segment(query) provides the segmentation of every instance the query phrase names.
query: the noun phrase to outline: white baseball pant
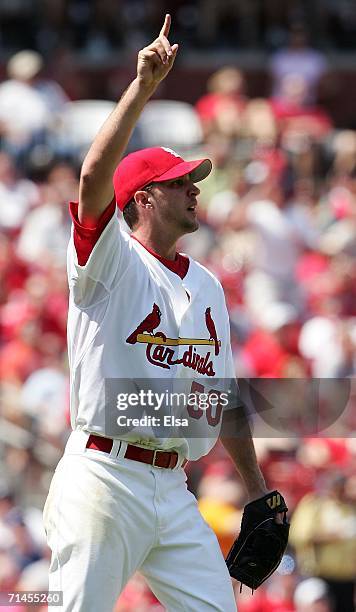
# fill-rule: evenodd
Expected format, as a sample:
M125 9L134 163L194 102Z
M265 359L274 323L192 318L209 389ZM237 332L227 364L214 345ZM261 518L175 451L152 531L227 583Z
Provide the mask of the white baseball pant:
M63 607L48 608L65 612L112 612L119 595L132 575L138 570L144 575L152 591L169 612L236 612L236 605L230 578L215 535L200 515L195 497L187 490L185 473L182 468L162 469L124 458L126 444L115 441L110 454L85 448L88 434L77 431L71 434L64 455L56 468L44 510L44 524L52 554L48 590L63 591Z

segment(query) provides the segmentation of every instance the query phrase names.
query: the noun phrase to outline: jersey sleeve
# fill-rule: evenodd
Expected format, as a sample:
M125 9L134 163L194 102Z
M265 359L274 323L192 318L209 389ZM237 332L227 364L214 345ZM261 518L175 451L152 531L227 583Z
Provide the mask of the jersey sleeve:
M71 236L68 247L67 260L68 281L71 295L76 305L85 308L89 307L108 297L113 288L119 282L130 254L128 243L129 238L121 229L115 206L111 203L99 220L97 225L92 228L81 226L77 215L78 207L77 203L70 203L70 209L73 221Z
M116 211L116 203L114 198L111 203L107 207L102 214L95 225L91 227L84 226L80 224L78 216L78 202L70 202L69 209L73 224L73 237L79 265L84 266L89 258L90 254L105 228Z

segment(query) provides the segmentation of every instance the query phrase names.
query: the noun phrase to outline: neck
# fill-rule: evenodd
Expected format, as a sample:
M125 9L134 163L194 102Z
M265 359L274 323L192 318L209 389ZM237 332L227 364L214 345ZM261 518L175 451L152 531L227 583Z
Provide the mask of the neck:
M170 260L175 260L176 252L176 247L178 238L174 239L170 236L160 235L150 228L138 228L131 234L148 249L154 252L160 256Z

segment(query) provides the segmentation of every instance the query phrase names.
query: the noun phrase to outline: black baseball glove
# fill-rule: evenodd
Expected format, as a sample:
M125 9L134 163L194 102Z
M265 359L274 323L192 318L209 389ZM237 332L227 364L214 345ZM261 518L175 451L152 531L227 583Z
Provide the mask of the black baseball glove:
M290 526L285 515L288 510L283 496L276 490L258 499L251 502L245 506L242 518L240 533L228 554L226 562L230 575L253 590L257 589L277 568L287 547L289 530ZM282 522L277 524L276 519L278 513L281 513Z

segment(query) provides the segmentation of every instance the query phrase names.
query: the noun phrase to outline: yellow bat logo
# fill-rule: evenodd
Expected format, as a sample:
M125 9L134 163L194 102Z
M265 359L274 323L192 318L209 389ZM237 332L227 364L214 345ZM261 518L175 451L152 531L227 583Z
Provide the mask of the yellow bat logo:
M279 506L281 502L280 495L278 494L276 495L274 495L270 498L266 500L266 502L270 508L272 510Z

